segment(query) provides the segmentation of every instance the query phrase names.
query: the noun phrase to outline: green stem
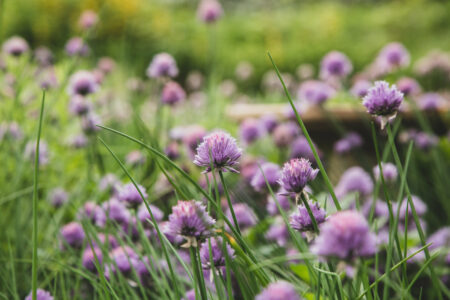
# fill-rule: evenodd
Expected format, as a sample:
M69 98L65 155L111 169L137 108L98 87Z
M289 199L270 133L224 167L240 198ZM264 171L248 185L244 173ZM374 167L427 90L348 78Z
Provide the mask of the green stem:
M38 129L36 146L35 153L34 176L33 202L33 231L32 242L33 246L32 265L32 299L35 300L37 299L37 270L38 266L37 245L38 226L37 217L38 188L39 170L39 160L40 144L40 140L42 128L42 123L44 110L45 100L45 91L43 91L41 107L40 112L39 125Z
M200 273L202 269L200 265L199 264L197 252L198 252L197 247L192 247L192 246L188 249L190 249L191 260L192 262L192 266L196 280L195 281L200 291L201 299L203 300L207 300L207 296L206 289L203 277Z
M230 211L233 219L236 230L239 233L237 234L241 234L241 233L236 216L233 208L226 184L224 178L222 171L219 171L219 175L221 180L227 200Z

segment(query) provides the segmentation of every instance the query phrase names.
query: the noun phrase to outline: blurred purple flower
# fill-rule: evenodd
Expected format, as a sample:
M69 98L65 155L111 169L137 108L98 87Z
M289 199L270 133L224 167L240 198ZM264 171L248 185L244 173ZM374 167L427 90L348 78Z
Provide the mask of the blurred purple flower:
M69 95L80 95L85 96L89 94L94 93L99 89L99 87L94 76L91 72L84 70L80 70L75 73L70 77L69 82L68 91Z
M320 78L325 79L336 77L340 78L345 77L352 72L353 67L351 62L348 57L344 54L340 52L336 51L332 51L325 55L321 62Z
M335 257L346 260L350 260L357 257L365 257L374 255L377 251L376 242L376 236L372 233L366 220L359 212L349 210L338 212L331 216L326 222L321 225L320 233L311 248L312 252L322 257Z
M115 174L109 173L107 174L105 174L100 180L98 187L100 191L107 191L111 193L116 193L120 184L120 181Z
M74 37L69 40L66 44L65 49L66 53L70 56L86 56L89 54L90 50L88 46L81 37Z
M147 208L146 205L142 204L139 208L137 214L138 220L142 223L145 228L151 228L152 226L150 222L148 221L152 221L150 214L150 213ZM155 206L150 204L149 207L156 221L156 222L160 222L164 219L164 214L159 208Z
M4 52L12 56L18 57L20 56L29 50L29 47L27 41L22 38L18 36L14 36L12 37L11 37L3 43L3 52Z
M160 53L155 55L152 60L146 72L147 76L151 78L166 77L176 77L178 74L178 70L175 59L171 55L167 53Z
M285 195L286 193L287 192L282 189L280 189L275 195L281 208L282 209L287 212L290 208L290 201L289 197ZM269 195L267 199L267 203L266 208L269 214L269 215L274 216L280 213L277 206L275 201L271 195Z
M299 136L292 144L290 158L306 158L312 162L315 163L315 158L312 150L307 140L304 136ZM317 145L313 143L314 146L320 158L322 156L322 152L318 149Z
M283 281L279 281L277 282L271 283L256 296L255 300L299 300L301 299L295 289L293 285L287 282Z
M90 271L96 271L96 257L98 261L98 263L101 267L102 262L102 258L103 258L101 249L94 247L92 251L92 248L86 248L83 253L82 258L82 263L83 267L84 267ZM94 254L95 251L95 256Z
M401 44L397 42L393 42L386 45L380 52L376 60L376 64L380 67L383 72L389 72L395 69L408 66L410 62L410 57L409 53L405 47Z
M50 292L48 292L42 289L37 289L37 293L36 300L54 300L54 298L55 297L51 296ZM32 293L31 291L25 299L26 300L32 300Z
M252 179L250 184L255 190L259 192L268 190L267 189L266 179L272 189L274 189L277 185L281 175L281 170L278 165L274 163L267 162L262 164L261 165L261 169L258 167Z
M444 106L446 100L439 94L437 93L426 93L422 95L417 99L417 101L418 107L422 110L431 111L436 110Z
M139 150L134 150L130 152L129 152L126 157L125 160L128 165L135 166L141 165L145 163L146 159L145 155Z
M237 203L233 204L233 209L238 223L239 229L244 230L251 227L255 225L257 221L257 218L253 210L247 204L243 203ZM232 220L232 217L231 210L228 208L225 213L226 217L230 220Z
M270 226L265 235L265 238L269 241L274 241L281 247L285 247L289 239L289 232L287 227L284 221L281 217L277 217L274 221Z
M388 182L395 182L397 178L398 174L397 169L395 165L391 163L382 163L383 176L385 181ZM375 165L373 169L373 173L376 180L381 180L380 175L380 171L378 165Z
M273 131L277 126L279 122L275 115L269 114L265 114L259 119L265 131L269 133L272 133Z
M68 194L61 186L50 191L49 196L50 203L55 207L59 207L66 203L68 199Z
M223 14L223 10L221 5L219 1L215 0L201 0L199 6L198 5L197 15L200 20L206 23L213 23L217 21Z
M76 222L72 222L63 226L60 232L62 237L64 241L63 245L67 244L72 247L80 247L83 243L85 236L84 230L80 224Z
M353 85L350 91L350 92L354 97L359 98L363 98L367 93L372 84L370 81L364 80L357 80Z
M97 13L91 10L85 10L81 15L79 20L78 23L80 27L86 30L91 28L96 25L98 21L98 17Z
M196 153L197 148L199 145L203 140L207 133L205 129L202 126L198 125L191 125L186 128L182 137L183 142L186 146L188 150L192 157L194 157Z
M369 174L360 167L356 166L348 169L343 173L338 184L335 189L335 192L338 197L343 197L350 193L355 192L359 193L360 197L364 197L370 195L373 190L373 183L371 178Z
M272 133L272 137L275 145L280 148L283 148L288 146L293 142L295 138L299 133L299 129L297 124L293 122L285 122L287 123L282 123L277 125L273 131Z
M129 183L119 188L118 191L117 196L119 200L124 202L125 203L129 206L135 208L143 202L143 200L138 190L134 185L133 183ZM148 198L147 197L146 189L140 185L138 185L138 187L144 198Z
M361 137L358 133L354 132L349 132L341 139L337 141L334 145L334 151L335 151L340 154L344 154L349 152L354 149L357 148L361 147L363 143L363 141Z
M186 94L182 87L176 82L172 81L168 81L165 85L162 91L161 99L162 103L172 106L185 100L186 96Z
M52 65L54 58L53 54L50 49L46 48L48 47L40 46L34 51L34 57L38 64L42 67L47 67L51 65Z
M39 164L40 166L44 166L48 164L49 162L49 154L48 145L46 142L41 139L40 141L39 152ZM25 157L34 162L36 150L36 141L31 141L26 144L24 154L25 152Z
M424 132L417 132L413 138L416 146L420 149L426 151L437 145L439 141L439 138L435 135Z
M299 88L297 96L298 99L304 101L311 103L311 104L320 105L326 102L330 98L334 96L335 90L330 86L326 83L320 81L314 80L309 80L302 83Z
M116 68L116 64L114 60L112 58L108 57L102 57L98 60L97 67L98 69L102 71L103 74L108 74L112 72Z
M421 92L421 88L419 84L415 79L408 77L403 77L398 80L396 84L399 90L399 91L403 93L405 97L415 95Z
M211 167L216 170L226 172L226 171L237 172L233 167L237 164L242 152L242 150L236 145L236 140L227 133L222 131L216 131L203 138L203 142L197 147L197 153L194 159L194 164L206 168L204 172L210 172L212 171Z
M224 271L225 267L225 256L223 250L223 246L222 239L216 238L210 238L204 241L201 245L200 250L200 256L202 267L205 271L211 269L211 260L210 251L212 254L212 262L214 267L220 271ZM229 259L234 259L234 251L228 243L225 246Z
M136 265L139 258L135 251L130 247L128 246L122 246L124 247L119 247L112 250L109 254L111 258L114 263L113 265L113 269L117 268L121 273L129 273L135 265Z
M91 103L83 96L79 94L76 94L71 97L69 104L69 110L73 115L80 116L84 115L91 111L92 107Z
M251 118L247 119L246 119L241 123L240 128L240 136L243 142L247 144L250 144L254 142L260 138L264 133L263 127L262 127L260 122L256 119Z

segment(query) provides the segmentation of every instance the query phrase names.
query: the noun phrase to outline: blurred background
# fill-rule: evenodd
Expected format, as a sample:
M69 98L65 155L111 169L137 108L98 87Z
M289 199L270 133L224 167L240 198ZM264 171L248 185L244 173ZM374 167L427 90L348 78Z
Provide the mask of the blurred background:
M189 70L198 70L206 74L213 59L216 72L221 78L232 77L239 62L248 60L254 68L252 76L246 83L246 88L255 91L259 88L264 72L271 68L265 52L270 50L282 71L294 73L301 63L310 63L317 66L324 55L331 50L340 50L351 58L355 71L359 71L372 60L380 49L390 41L400 41L410 51L413 62L433 49L450 50L450 1L441 0L357 1L329 1L259 0L243 1L231 0L223 1L224 17L212 26L205 26L196 16L198 1L164 0L109 0L105 1L87 0L1 0L1 17L0 36L2 40L12 35L23 36L34 48L40 45L47 45L57 56L63 56L64 45L72 36L83 35L77 23L82 12L89 9L97 12L101 21L90 36L91 59L95 60L99 56L110 56L119 62L132 74L144 76L146 67L154 54L163 51L170 53L176 58L180 71L180 78L185 78Z

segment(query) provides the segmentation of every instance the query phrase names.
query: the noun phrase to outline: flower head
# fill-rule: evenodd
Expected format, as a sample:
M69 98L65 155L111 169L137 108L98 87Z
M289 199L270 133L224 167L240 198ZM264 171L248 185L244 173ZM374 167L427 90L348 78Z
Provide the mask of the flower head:
M61 235L64 240L69 246L73 247L77 247L81 246L84 240L85 236L84 230L80 224L76 222L72 222L67 224L61 229Z
M82 116L81 121L81 126L83 130L86 134L91 134L96 132L100 130L100 128L96 125L101 124L101 120L99 116L96 114L92 112Z
M351 62L348 57L344 54L340 52L336 51L332 51L325 56L322 60L321 65L320 77L323 79L327 79L331 77L344 77L348 75L352 71L353 67Z
M53 300L54 298L55 297L51 296L50 292L44 291L46 290L38 289L37 290L37 295L36 299L39 300ZM25 299L26 300L32 300L32 293L31 291Z
M83 40L81 37L74 37L69 40L66 44L65 49L66 53L70 56L84 56L88 55L90 50L88 46Z
M188 240L187 246L197 246L196 241L202 239L211 235L212 228L216 221L209 216L204 205L196 201L192 200L190 201L178 201L177 205L172 207L172 213L169 217L169 230L172 235L184 237Z
M292 143L298 134L299 130L298 125L292 122L288 122L286 123L282 123L276 126L273 131L272 133L272 137L275 145L280 148L286 147Z
M330 98L334 96L335 90L330 86L326 83L320 81L314 80L309 80L302 83L298 91L298 99L301 100L306 101L312 104L319 105L324 103Z
M293 285L285 281L278 281L280 282L271 283L256 296L255 300L299 300L301 299L295 289Z
M416 94L420 93L421 89L420 85L419 84L415 79L408 77L403 77L398 80L396 84L400 92L401 92L406 96L416 95Z
M112 72L115 68L116 67L116 63L112 58L108 57L101 57L98 62L97 65L98 69L102 71L103 74L108 74Z
M350 93L355 97L360 98L365 97L369 89L372 85L370 81L364 80L359 80L355 82L350 90Z
M377 81L374 86L370 88L367 94L363 99L363 104L371 115L388 117L395 116L399 107L403 100L403 95L400 91L399 92L394 84L391 88L388 83L384 81Z
M388 182L394 182L397 178L398 174L397 169L395 165L391 163L382 163L382 167L384 180L386 180ZM378 165L373 168L373 172L375 179L379 180L380 178L380 171Z
M297 209L290 217L290 224L292 228L297 230L301 232L306 231L311 231L314 229L312 219L311 219L306 207L303 205L298 205ZM324 222L326 218L326 211L320 207L318 203L312 201L308 201L309 206L318 226L319 224Z
M39 164L40 166L44 166L48 164L50 157L49 159L50 154L49 152L48 145L45 141L41 140L40 139L39 152ZM36 147L36 141L31 141L26 144L24 154L27 159L33 160L35 159Z
M208 172L212 171L211 167L220 171L226 171L237 172L233 167L237 164L242 152L242 150L236 145L236 140L227 133L222 131L217 131L203 138L203 142L197 147L197 153L194 159L194 164L207 168L204 172Z
M281 171L279 166L274 163L266 162L261 165L261 169L257 169L252 179L250 184L255 190L259 192L267 189L266 179L271 189L275 188L281 175Z
M90 102L83 96L80 94L76 94L71 97L69 104L69 110L73 115L80 116L87 114L91 110L92 106Z
M161 98L162 103L172 106L186 99L186 94L182 87L176 82L172 81L168 81L170 82L167 82L163 89L162 93Z
M277 195L276 193L275 195L281 208L285 211L288 211L290 208L290 202L289 197L285 195L286 193L287 192L282 189L281 188ZM274 198L270 195L269 195L267 199L267 202L266 209L269 214L269 215L274 216L280 213L277 205Z
M377 58L376 62L379 66L384 72L388 72L394 69L407 66L410 62L410 57L409 53L405 47L401 44L397 42L393 42L386 45L380 52Z
M135 187L133 183L129 183L119 188L117 196L119 200L120 200L128 204L129 206L136 207L141 204L143 200L139 192L140 191L141 192L143 197L146 198L147 196L146 189L140 185L138 185L139 190Z
M79 26L84 29L89 29L96 25L98 21L98 17L97 13L91 10L86 10L81 14L78 24L79 22Z
M355 211L347 210L349 211L341 211L333 215L321 226L319 235L311 248L311 252L323 257L336 257L341 259L350 260L357 257L361 257L372 256L376 251L376 236L372 233L366 220L361 214Z
M144 227L148 227L152 225L148 222L153 220L152 219L150 213L145 205L141 205L138 210L137 215L138 218L142 223ZM156 221L156 222L160 222L164 219L164 214L159 208L155 206L150 204L149 207Z
M287 227L283 219L279 216L275 219L275 220L273 224L272 223L265 235L265 238L269 241L274 241L281 247L285 247L289 239L289 232Z
M68 199L68 195L66 191L61 187L59 187L54 189L50 192L49 197L50 203L55 207L59 207L65 203L66 203Z
M439 94L437 93L426 93L422 95L417 99L418 107L422 110L426 110L431 111L436 110L445 105L446 100Z
M16 56L17 57L28 51L29 49L28 43L22 38L18 36L13 36L4 42L3 47L3 51L8 54L12 56Z
M341 177L340 180L335 189L336 194L338 197L342 197L350 193L354 192L358 192L362 196L367 196L371 194L373 190L373 183L370 175L366 172L360 167L351 167L344 172Z
M292 159L284 165L279 183L288 193L301 193L305 187L308 182L314 180L319 170L317 169L313 169L309 160L304 158L295 158Z
M299 158L303 157L308 159L313 162L315 162L315 158L312 150L309 144L307 139L303 136L300 136L294 140L291 146L291 149L290 158ZM313 144L317 151L320 158L322 155L322 153L315 143L313 141Z
M210 251L212 255L212 262L214 267L220 270L225 267L225 256L223 251L223 247L222 240L217 238L210 238L202 243L200 250L200 257L203 270L204 269L211 269L211 260ZM226 244L225 247L229 258L232 259L234 258L234 251L230 245Z
M342 139L338 140L334 145L334 151L335 151L340 154L344 154L349 152L354 149L357 148L361 147L361 146L363 142L362 138L358 133L354 132L349 132L349 133L345 135Z
M264 132L260 122L256 119L254 119L250 118L243 121L240 126L240 134L241 138L246 144L250 144L254 142L262 136Z
M69 82L68 93L71 95L80 95L85 96L92 93L95 93L99 88L94 75L90 72L85 70L80 70L71 76Z
M223 14L223 10L221 4L216 0L201 0L197 12L198 18L202 21L206 23L213 23L217 21L222 15Z
M233 203L233 208L239 228L243 230L255 225L257 221L257 218L253 210L247 204L243 203L235 203L234 205ZM230 209L228 208L224 215L226 215L228 219L232 220L232 214Z
M175 60L170 54L166 53L160 53L155 55L152 60L146 72L147 76L151 78L166 77L176 77L178 74L178 68Z
M87 269L91 271L95 271L96 269L96 259L94 258L97 258L99 264L101 265L102 259L102 252L100 248L96 247L92 248L86 248L83 253L82 258L82 265Z

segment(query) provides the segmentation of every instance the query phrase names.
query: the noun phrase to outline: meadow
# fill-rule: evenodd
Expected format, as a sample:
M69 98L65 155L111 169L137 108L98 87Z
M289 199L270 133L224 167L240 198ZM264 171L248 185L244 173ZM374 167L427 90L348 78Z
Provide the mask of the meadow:
M450 99L449 4L444 1L388 1L380 3L312 2L279 1L247 2L204 0L197 2L115 2L29 1L0 1L0 34L2 47L0 55L0 261L0 299L255 299L259 300L338 299L450 299Z

